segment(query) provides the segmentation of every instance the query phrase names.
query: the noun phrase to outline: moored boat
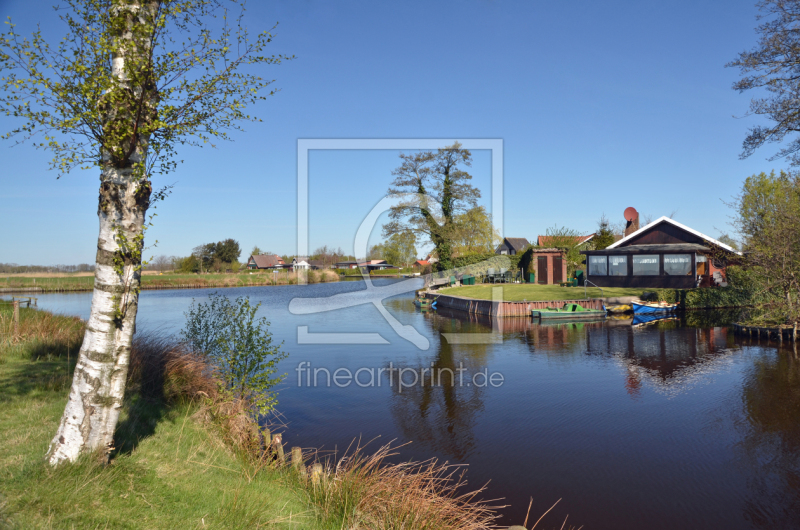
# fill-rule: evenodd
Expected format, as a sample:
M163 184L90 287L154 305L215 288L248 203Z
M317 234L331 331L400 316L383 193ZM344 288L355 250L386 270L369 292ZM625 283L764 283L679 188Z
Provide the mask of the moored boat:
M580 304L572 303L567 303L561 308L534 309L530 311L533 318L548 319L595 320L604 319L606 316L606 310L600 310L583 308Z
M640 300L638 301L633 301L631 304L634 314L654 314L671 313L676 311L678 307L679 303L655 302L645 302Z

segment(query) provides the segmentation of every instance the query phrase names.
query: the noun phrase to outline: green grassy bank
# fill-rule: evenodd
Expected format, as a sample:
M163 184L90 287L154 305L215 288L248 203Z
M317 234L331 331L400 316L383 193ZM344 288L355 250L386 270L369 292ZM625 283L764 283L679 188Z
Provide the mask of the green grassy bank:
M167 273L160 275L146 274L142 276L142 289L196 288L216 288L297 284L297 274L287 271L280 271L279 273L267 272L216 273L200 274ZM94 276L67 276L53 277L49 276L35 277L8 275L0 279L0 289L25 289L36 288L43 292L78 291L89 291L93 289ZM339 276L331 271L309 271L308 282L314 283L338 281Z
M585 292L583 287L562 287L555 285L518 284L488 284L482 285L468 286L440 289L439 293L470 298L491 300L493 288L502 288L503 300L512 301L562 300L606 297L641 296L644 290L640 288L603 288L601 292L600 288L588 287Z
M150 337L138 338L133 347L125 403L115 435L115 449L108 463L93 456L52 469L43 458L64 409L85 324L78 319L31 309L21 309L18 332L14 335L10 309L0 306L0 528L41 529L123 528L322 529L489 529L496 517L495 511L461 488L458 480L447 479L454 469L434 462L384 465L392 450L383 448L376 453L352 452L345 458L322 460L318 481L309 476L313 451L304 451L303 471L277 459L279 453L263 443L262 431L247 412L247 403L233 402L219 391L203 357L185 353L167 340Z

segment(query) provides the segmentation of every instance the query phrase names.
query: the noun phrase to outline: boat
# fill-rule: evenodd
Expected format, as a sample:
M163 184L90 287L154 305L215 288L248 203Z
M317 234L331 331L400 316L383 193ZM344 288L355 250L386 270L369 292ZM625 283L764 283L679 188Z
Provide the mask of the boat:
M655 323L665 321L678 321L678 318L667 313L650 313L648 314L635 314L632 321L632 326L637 327L644 326Z
M415 298L414 302L415 306L419 307L423 309L435 309L437 301L424 298Z
M605 307L603 310L583 308L580 304L572 303L567 303L561 308L534 309L530 311L533 318L539 318L543 320L547 319L594 320L604 319L606 315Z
M655 302L647 302L639 300L631 302L634 314L652 314L671 313L676 311L678 307L679 303Z

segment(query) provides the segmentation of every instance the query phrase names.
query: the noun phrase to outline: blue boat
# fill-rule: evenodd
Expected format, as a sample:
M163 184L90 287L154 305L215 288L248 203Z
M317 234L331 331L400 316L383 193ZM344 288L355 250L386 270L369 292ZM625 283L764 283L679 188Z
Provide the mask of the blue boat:
M679 304L677 303L670 304L665 302L651 302L635 301L631 303L634 314L664 314L676 312Z
M632 326L642 326L662 321L674 320L678 320L677 317L671 315L667 313L662 313L656 314L652 313L650 314L635 314L632 321Z

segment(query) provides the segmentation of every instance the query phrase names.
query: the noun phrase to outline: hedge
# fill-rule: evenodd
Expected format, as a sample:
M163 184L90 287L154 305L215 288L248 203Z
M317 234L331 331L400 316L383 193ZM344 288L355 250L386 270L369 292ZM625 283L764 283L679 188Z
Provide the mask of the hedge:
M754 273L743 270L739 267L731 266L728 270L729 287L681 289L648 289L649 293L654 294L646 299L653 299L670 303L680 303L682 307L688 309L738 307L750 306L771 302L771 296L762 292L758 283L758 278Z

